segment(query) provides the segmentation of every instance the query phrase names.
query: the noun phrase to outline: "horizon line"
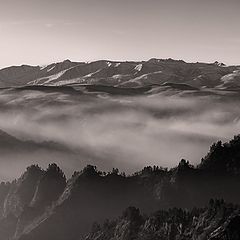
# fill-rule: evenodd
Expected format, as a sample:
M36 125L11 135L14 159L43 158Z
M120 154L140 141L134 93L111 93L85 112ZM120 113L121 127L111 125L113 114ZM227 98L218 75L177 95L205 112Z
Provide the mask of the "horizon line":
M138 59L132 60L128 59L124 60L108 59L104 58L100 59L88 60L71 60L70 58L66 58L64 59L41 64L24 63L24 62L21 64L15 64L3 66L0 66L0 70L5 69L11 67L31 66L33 66L34 67L55 64L60 63L66 61L74 62L79 63L91 63L101 61L117 62L121 63L128 62L147 62L151 60L151 59L162 60L167 60L182 61L186 63L200 63L211 64L218 63L223 64L227 66L236 66L240 65L240 63L238 64L226 64L225 62L216 60L217 61L210 61L212 62L204 61L188 61L181 59L174 58L168 57L170 58L163 58L154 57L143 60L136 60Z

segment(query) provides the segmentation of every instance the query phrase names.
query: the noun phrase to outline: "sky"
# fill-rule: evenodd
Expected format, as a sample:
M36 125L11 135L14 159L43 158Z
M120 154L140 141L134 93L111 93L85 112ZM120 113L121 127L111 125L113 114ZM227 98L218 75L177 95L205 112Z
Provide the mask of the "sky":
M240 64L240 13L240 0L108 0L0 0L0 67L25 64L38 65L69 59L73 61L92 61L101 59L118 60L147 60L154 57L159 58L167 58L182 59L189 62L201 61L206 62L220 61L229 64Z

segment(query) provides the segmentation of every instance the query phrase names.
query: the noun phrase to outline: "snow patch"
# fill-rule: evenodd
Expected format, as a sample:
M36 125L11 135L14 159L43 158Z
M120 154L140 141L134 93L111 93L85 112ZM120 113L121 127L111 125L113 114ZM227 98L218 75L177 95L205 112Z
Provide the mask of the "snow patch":
M50 67L51 65L41 65L41 66L39 66L40 67L40 71L45 70L47 69L47 72L49 72L55 68L55 63L54 66ZM49 67L50 67L50 68ZM48 68L49 68L49 69Z
M75 66L70 68L69 68L59 72L55 74L51 75L47 77L43 77L30 82L29 81L28 85L34 84L32 85L42 84L42 85L51 83L51 81L53 81L61 77L64 73L73 68L77 66Z
M111 62L107 62L107 66L109 67L113 64Z
M49 69L46 71L49 72L55 68L55 65L53 66Z
M121 78L123 76L120 74L115 74L117 75L113 75L112 78L115 79Z
M139 64L135 66L137 67L133 68L138 71L141 71L143 67L143 64Z
M48 67L48 65L43 65L39 66L40 68L40 70L42 70Z
M103 69L100 69L96 71L88 74L84 76L83 77L83 78L88 77L90 77L95 74L101 71Z
M50 82L59 78L68 70L70 69L65 69L67 70L64 70L56 74L52 75L50 77L49 76L47 81L45 81L45 84Z
M224 84L236 81L238 81L240 77L240 70L236 70L234 71L233 72L233 73L228 74L222 77L221 80Z

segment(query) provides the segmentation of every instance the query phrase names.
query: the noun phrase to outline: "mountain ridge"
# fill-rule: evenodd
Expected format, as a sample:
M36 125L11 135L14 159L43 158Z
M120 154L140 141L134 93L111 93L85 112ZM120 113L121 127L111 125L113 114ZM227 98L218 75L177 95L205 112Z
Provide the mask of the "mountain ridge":
M149 214L159 209L167 209L173 207L179 207L190 209L196 206L201 208L210 198L224 198L227 202L240 203L240 193L235 190L239 188L240 166L238 162L240 151L240 136L235 136L229 143L218 142L212 145L209 152L198 166L194 167L186 160L182 159L177 167L171 169L167 169L156 166L152 167L146 167L142 170L132 175L127 176L116 168L107 173L99 171L95 166L89 165L79 172L75 172L67 182L65 176L57 164L50 164L46 171L35 165L30 166L20 178L10 183L1 183L0 190L2 197L0 203L1 214L0 223L1 240L9 239L13 240L39 240L43 239L60 240L77 240L89 231L91 224L95 221L102 222L107 218L111 219L120 214L122 210L130 206L135 206L145 213ZM121 239L128 240L127 236Z
M92 229L89 234L86 235L85 240L115 240L119 239L124 240L136 239L141 240L155 240L160 239L165 240L189 240L194 239L225 240L225 239L232 240L238 240L240 236L239 226L240 222L240 210L238 206L226 203L222 200L215 200L211 199L205 208L195 208L190 210L174 208L166 210L160 210L155 212L149 216L142 215L138 209L134 207L130 207L124 210L121 216L113 220L107 220L101 225L97 223L93 224Z
M44 85L57 86L73 84L79 84L102 85L115 86L124 88L127 87L141 87L153 84L164 84L170 82L180 84L186 84L192 87L202 88L206 87L211 88L223 89L234 88L234 86L239 86L238 82L239 76L239 66L226 66L225 64L217 62L211 63L188 63L182 60L166 59L159 59L153 58L147 61L116 61L102 60L91 62L73 62L69 60L42 66L33 66L27 65L7 67L0 70L0 87L8 87L28 85Z

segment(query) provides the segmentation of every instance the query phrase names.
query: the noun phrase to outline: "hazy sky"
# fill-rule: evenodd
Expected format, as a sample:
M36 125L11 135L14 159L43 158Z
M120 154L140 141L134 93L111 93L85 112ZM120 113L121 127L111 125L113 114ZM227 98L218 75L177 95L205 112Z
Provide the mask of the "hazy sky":
M203 61L212 62L216 60L231 64L240 64L240 0L0 0L0 67L23 64L43 64L68 58L72 60L85 61L100 59L125 60L146 60L153 57L183 59L187 61Z

